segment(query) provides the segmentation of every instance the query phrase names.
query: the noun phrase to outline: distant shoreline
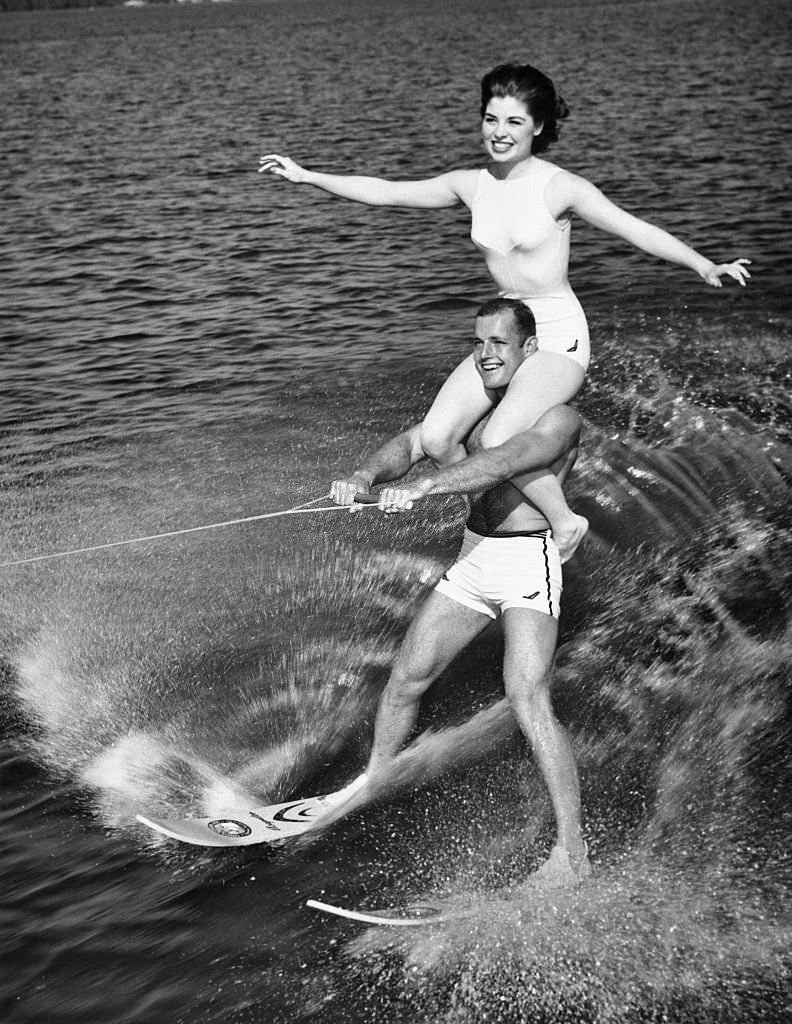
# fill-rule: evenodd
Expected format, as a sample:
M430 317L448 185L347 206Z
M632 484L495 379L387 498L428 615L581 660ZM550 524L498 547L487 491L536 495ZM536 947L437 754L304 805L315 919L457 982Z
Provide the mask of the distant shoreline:
M59 10L101 8L161 6L204 6L227 3L264 4L282 3L286 0L0 0L0 12L17 13ZM288 0L291 4L297 0Z

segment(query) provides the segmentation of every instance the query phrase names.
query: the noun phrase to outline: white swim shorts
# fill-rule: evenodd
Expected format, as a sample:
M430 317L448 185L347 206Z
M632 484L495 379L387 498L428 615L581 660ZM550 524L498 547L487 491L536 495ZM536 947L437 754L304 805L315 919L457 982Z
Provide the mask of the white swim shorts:
M461 549L456 561L443 576L436 586L437 591L466 606L494 618L510 607L527 608L559 618L562 586L562 572L559 554L549 530L534 533L491 537L482 536L466 528Z

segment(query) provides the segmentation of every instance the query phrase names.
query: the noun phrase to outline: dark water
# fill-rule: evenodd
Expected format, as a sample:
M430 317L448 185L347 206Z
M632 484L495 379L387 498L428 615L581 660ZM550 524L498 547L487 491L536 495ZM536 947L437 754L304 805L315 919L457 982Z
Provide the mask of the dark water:
M274 149L321 168L417 177L477 161L477 77L495 62L520 55L552 71L573 111L554 158L718 259L745 254L755 261L750 289L707 290L688 272L659 264L578 225L572 277L590 318L595 359L581 403L586 439L569 495L594 524L589 544L568 568L555 698L580 758L587 831L598 874L585 891L536 902L522 883L552 841L546 794L501 704L497 633L461 658L425 701L421 737L401 762L392 793L309 843L276 850L202 851L155 841L133 823L136 810L191 813L226 801L283 799L343 783L364 763L376 697L412 609L453 553L462 504L449 498L396 523L336 512L284 517L0 571L0 712L3 718L0 886L4 895L0 995L3 1022L253 1022L782 1021L789 1009L790 356L789 23L783 5L670 3L478 4L357 3L340 1L22 13L0 18L2 229L0 236L0 465L4 518L0 562L281 510L314 498L380 436L417 418L464 347L475 302L490 292L463 213L386 211L353 206L255 175L258 155ZM303 907L308 896L362 906L451 898L475 913L440 930L393 935L318 918Z

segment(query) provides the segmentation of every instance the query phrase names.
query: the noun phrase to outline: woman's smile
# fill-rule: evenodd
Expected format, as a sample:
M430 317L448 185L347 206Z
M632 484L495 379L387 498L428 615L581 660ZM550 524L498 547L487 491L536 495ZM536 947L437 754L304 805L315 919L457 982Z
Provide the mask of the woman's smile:
M514 97L492 97L488 103L482 119L482 136L486 150L493 160L501 160L505 157L511 161L520 161L530 157L534 138L541 132L541 124L537 124L522 101Z

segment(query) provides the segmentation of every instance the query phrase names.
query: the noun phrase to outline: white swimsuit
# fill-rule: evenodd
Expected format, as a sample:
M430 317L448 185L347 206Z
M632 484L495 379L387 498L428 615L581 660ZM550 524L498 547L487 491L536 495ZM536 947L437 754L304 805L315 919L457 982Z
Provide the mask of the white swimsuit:
M480 171L472 206L471 239L484 255L487 267L503 296L519 299L531 308L537 323L538 349L554 352L571 358L586 370L590 356L589 332L584 312L567 279L571 229L570 220L560 223L550 214L545 201L545 191L548 183L561 169L534 156L527 174L518 178L498 180L485 169Z

